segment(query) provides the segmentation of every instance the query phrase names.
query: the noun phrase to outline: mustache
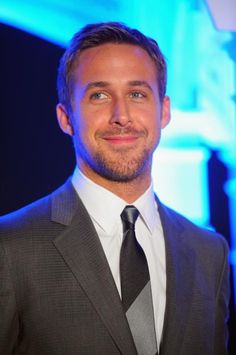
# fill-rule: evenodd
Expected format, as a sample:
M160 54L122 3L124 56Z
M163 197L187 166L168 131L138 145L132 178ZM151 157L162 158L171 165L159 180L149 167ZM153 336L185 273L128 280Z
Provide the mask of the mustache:
M129 136L138 137L142 137L146 135L146 131L144 130L137 130L133 128L127 127L114 127L114 128L104 131L97 131L96 136L99 138L103 138L115 136Z

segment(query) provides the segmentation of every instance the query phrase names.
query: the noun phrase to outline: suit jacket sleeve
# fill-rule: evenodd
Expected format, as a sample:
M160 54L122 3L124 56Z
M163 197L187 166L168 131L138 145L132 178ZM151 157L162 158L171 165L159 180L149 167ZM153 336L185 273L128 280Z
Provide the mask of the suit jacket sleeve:
M8 355L13 354L15 345L17 341L17 338L19 330L18 317L15 296L12 283L9 266L7 260L7 256L0 243L0 355Z
M229 302L229 292L230 288L229 281L229 273L228 250L228 246L223 239L223 247L224 257L222 265L222 270L220 275L216 299L216 309L215 332L215 338L214 351L214 355L221 355L228 354L227 348L228 338L228 330L227 325L229 314L229 310L228 306Z

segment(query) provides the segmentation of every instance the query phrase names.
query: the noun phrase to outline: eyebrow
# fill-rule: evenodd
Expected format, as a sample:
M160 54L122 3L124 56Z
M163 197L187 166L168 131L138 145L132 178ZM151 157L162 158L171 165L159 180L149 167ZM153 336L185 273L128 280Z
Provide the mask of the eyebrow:
M95 81L93 82L89 82L85 87L84 91L86 92L91 89L96 88L105 88L111 86L111 84L107 81ZM131 80L133 81L128 81L127 85L133 87L142 86L148 88L151 92L152 90L152 88L148 82L144 80Z
M110 83L106 81L96 81L94 82L90 82L85 86L85 90L84 90L85 92L89 90L89 89L96 88L102 88L110 86Z
M147 81L143 80L133 80L135 81L130 81L127 83L131 86L142 86L147 88L152 91L152 89L150 85Z

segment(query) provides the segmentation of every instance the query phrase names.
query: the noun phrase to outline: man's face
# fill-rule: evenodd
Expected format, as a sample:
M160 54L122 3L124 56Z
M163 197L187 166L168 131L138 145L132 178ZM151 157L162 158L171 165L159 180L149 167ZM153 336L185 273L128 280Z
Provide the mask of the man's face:
M83 173L94 180L100 177L114 181L131 181L140 176L150 176L151 170L152 155L160 139L160 131L169 121L169 100L166 96L161 105L158 89L156 68L151 58L141 47L127 44L116 44L108 43L94 48L88 49L81 53L74 76L72 114L70 119L61 104L57 109L59 122L63 130L73 136L77 163Z

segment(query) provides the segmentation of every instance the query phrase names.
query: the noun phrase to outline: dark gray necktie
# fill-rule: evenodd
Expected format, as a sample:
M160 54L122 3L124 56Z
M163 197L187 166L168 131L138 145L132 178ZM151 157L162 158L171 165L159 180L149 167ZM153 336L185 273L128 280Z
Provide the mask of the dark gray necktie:
M136 239L135 232L135 223L140 212L132 205L126 206L121 214L121 218L123 223L123 241L121 249L120 260L121 293L123 306L133 337L137 349L138 355L153 355L157 354L157 347L155 330L153 309L149 271L146 258L142 248Z

